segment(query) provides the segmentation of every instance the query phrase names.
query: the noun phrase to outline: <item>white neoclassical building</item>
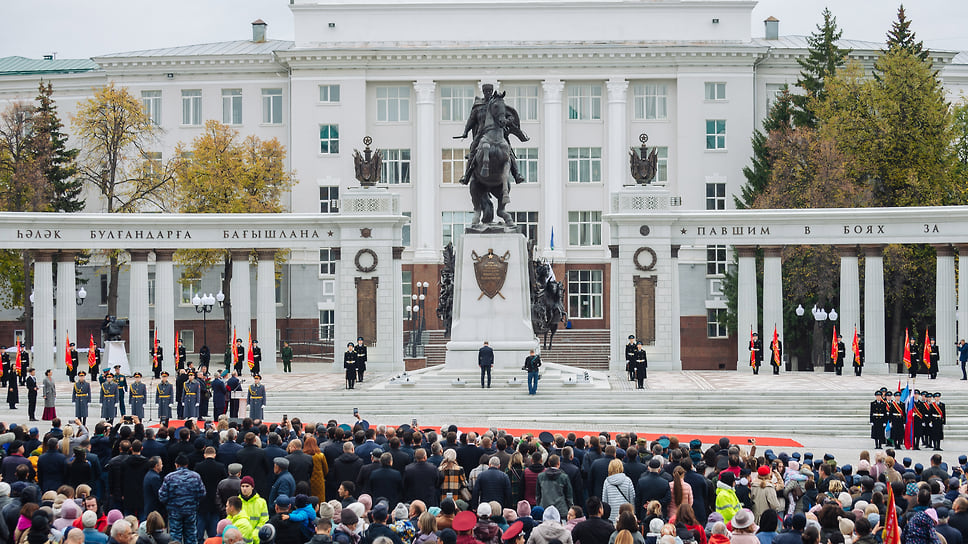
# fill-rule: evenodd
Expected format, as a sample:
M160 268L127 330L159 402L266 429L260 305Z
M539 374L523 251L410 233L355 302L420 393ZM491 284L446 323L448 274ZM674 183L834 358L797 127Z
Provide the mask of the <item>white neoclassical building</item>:
M112 81L139 96L163 133L153 152L161 161L171 157L176 144L194 139L207 119L217 119L245 133L283 141L298 181L287 198L292 214L340 215L345 193L355 186L352 153L368 135L384 156L383 186L399 198L399 210L410 219L399 234L400 286L379 285L381 296L399 296L401 308L407 306L417 284L429 283L424 317L430 330L443 328L433 313L443 246L459 238L471 215L467 188L459 184L470 139L456 139L482 83L492 83L518 111L529 142L512 141L525 182L512 188L510 209L565 285L570 332L587 331L586 344L612 343L612 367L623 366L614 343L635 330L617 308L636 295L628 282L635 263L624 252L636 249L611 230L624 220L617 195L632 182L627 155L643 133L658 151L659 167L654 185L669 213L680 211L711 218L730 212L751 154L750 139L782 85L795 83L800 69L795 60L806 54L806 37L781 35L778 20L752 21L753 0L654 1L582 0L503 2L476 0L414 0L405 2L293 0L294 41L272 40L272 28L258 20L235 41L109 54L86 60L0 58L0 105L34 97L39 79L52 80L61 115L66 119L95 88ZM674 300L654 301L653 311L674 311L680 321L654 331L658 356L674 368L734 368L743 357L743 339L728 339L717 318L726 309L721 283L735 246L724 238L671 238L675 259L659 254L662 277L676 278ZM341 322L340 305L351 302L353 293L339 293L348 252L321 242L319 247L296 246L276 288L277 337L310 343L334 339L337 346L355 338L355 325ZM193 352L202 346L200 316L190 302L194 294L218 291L218 272L155 292L155 266L149 255L150 309L158 292L174 298L174 324ZM968 88L968 52L932 51L932 57L953 100ZM105 271L96 265L84 269L90 300L78 309L78 320L101 321ZM883 44L845 40L853 59L870 67ZM0 334L12 341L19 309L4 311ZM213 353L221 353L226 338L218 325L206 330ZM99 197L91 191L86 212L101 212ZM119 314L128 307L123 284ZM777 304L773 285L769 305Z

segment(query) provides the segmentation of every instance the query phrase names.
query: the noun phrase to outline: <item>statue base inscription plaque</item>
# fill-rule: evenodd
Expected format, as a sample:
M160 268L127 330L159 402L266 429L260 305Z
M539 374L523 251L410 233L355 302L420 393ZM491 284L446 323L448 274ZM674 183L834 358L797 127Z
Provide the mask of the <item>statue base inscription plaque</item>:
M530 310L530 290L528 280L526 239L522 234L512 233L478 234L467 231L457 245L453 315L451 341L447 343L446 365L462 369L476 369L478 352L486 339L494 352L495 367L521 368L529 350L539 347L532 329Z

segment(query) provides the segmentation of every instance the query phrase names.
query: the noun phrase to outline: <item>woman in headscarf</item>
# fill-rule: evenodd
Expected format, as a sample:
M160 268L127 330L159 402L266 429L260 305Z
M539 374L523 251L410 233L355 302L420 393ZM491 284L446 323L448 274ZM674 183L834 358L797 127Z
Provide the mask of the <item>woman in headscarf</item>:
M935 528L937 525L937 513L932 507L914 515L904 529L904 542L907 544L939 544L940 540Z
M529 538L526 544L549 544L552 540L556 540L563 544L573 544L571 534L561 520L560 514L555 506L549 506L543 513L542 522L533 529Z

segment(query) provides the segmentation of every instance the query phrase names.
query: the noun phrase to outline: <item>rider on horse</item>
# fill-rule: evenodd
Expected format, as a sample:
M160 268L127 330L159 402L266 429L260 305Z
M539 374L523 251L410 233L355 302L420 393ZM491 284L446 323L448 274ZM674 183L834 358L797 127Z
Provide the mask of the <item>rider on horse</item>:
M476 97L462 135L453 137L456 139L465 139L470 131L474 137L469 149L464 176L460 179L460 183L465 184L469 183L471 174L476 165L475 157L486 118L486 106L492 97L494 89L492 84L487 83L482 85L483 97ZM509 113L505 130L504 138L510 145L509 134L513 134L522 142L528 141L529 137L522 131L517 113L512 107L505 106ZM515 157L512 149L510 161L511 174L517 184L525 181L518 171Z

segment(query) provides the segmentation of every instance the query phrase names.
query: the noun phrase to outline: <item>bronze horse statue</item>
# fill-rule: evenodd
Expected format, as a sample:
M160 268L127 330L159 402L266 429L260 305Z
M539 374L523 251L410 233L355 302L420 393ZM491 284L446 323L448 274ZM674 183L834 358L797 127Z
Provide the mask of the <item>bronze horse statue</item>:
M532 324L535 335L543 334L543 349L550 350L559 324L564 320L563 296L564 288L562 283L552 278L550 265L545 263L535 265L535 280L532 307Z
M475 163L475 168L469 181L469 186L474 212L473 225L494 222L495 209L490 197L494 196L498 203L496 213L508 227L514 225L512 215L505 210L509 202L511 149L505 136L508 120L508 109L504 101L505 93L496 93L485 104L484 124L475 153L471 158Z

